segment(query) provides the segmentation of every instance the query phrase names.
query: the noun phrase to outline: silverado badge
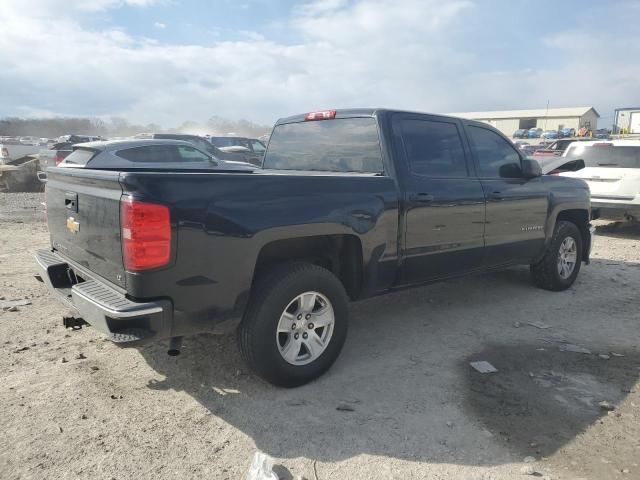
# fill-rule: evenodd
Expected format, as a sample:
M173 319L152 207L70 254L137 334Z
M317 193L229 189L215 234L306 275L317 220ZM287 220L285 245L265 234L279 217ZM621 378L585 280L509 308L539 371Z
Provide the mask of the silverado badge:
M66 225L68 230L72 233L78 233L80 228L80 223L73 218L75 217L68 217L67 220Z

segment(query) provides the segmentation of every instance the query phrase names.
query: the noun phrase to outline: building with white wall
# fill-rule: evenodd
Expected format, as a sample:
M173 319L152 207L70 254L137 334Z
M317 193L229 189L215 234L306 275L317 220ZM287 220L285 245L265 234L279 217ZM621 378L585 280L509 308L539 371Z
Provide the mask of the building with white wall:
M490 124L511 138L514 131L521 129L540 128L544 130L557 130L561 128L573 128L577 131L583 126L596 131L599 114L593 107L570 107L566 108L550 108L523 110L490 111L484 112L471 112L453 113L449 115L481 121Z
M627 133L631 133L640 134L640 106L635 108L619 108L614 111L614 118L615 134L624 131Z

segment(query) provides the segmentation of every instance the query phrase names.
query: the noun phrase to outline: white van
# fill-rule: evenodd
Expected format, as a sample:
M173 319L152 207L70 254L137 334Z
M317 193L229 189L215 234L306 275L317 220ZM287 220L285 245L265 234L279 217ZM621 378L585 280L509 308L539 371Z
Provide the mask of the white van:
M592 217L617 218L622 217L640 220L640 140L598 140L600 141L578 142L572 143L563 154L568 160L572 158L584 160L585 168L574 172L564 172L559 175L583 179L588 183L591 193Z

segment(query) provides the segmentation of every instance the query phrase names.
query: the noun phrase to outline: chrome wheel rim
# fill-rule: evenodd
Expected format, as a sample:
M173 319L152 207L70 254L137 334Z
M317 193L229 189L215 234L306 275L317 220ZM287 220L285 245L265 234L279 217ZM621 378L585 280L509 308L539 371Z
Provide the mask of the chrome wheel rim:
M296 366L308 364L317 359L326 349L331 339L334 330L335 316L333 307L327 297L317 292L309 291L296 296L286 307L279 320L276 335L276 341L280 355L288 363Z
M560 245L557 264L558 273L561 278L568 279L574 271L577 259L577 245L575 241L572 237L566 237Z

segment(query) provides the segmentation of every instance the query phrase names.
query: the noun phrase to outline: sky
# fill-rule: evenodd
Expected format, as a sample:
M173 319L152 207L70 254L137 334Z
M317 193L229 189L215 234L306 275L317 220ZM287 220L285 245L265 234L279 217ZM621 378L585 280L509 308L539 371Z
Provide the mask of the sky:
M136 123L172 126L187 120L202 122L215 115L233 120L244 119L269 125L282 116L329 108L386 107L438 113L533 108L579 106L594 106L601 115L600 125L611 125L614 107L640 107L640 0L559 1L535 0L304 0L2 0L0 8L0 116L41 117L61 116L122 117Z

